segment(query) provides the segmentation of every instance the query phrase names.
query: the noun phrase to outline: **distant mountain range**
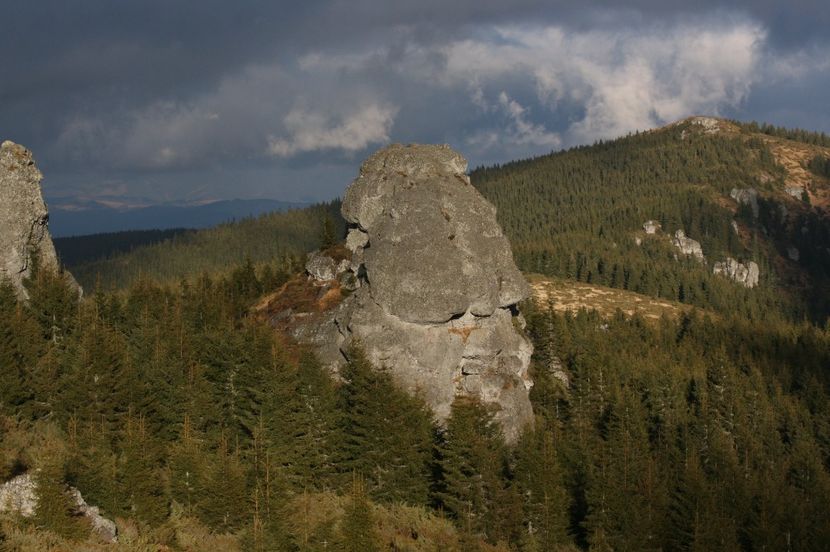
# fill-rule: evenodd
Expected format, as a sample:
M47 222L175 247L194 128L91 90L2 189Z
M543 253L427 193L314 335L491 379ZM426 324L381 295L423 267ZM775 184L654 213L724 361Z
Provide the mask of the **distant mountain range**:
M60 237L138 230L181 228L207 228L224 222L257 216L265 213L307 207L306 203L295 203L269 199L239 199L192 203L176 203L154 204L140 198L128 198L123 201L89 200L70 198L50 198L48 202L50 217L50 230L53 236Z

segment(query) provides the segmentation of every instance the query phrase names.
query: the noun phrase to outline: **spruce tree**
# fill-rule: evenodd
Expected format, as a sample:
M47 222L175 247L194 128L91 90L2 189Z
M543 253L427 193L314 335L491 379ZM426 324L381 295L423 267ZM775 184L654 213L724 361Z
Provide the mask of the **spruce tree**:
M453 517L461 528L468 527L474 534L486 536L492 542L510 537L521 529L516 519L511 517L512 507L520 504L503 478L504 472L505 452L502 438L491 411L476 401L468 398L460 397L455 400L438 448L440 477L437 487L436 499L444 510Z
M341 412L340 470L347 475L346 469L365 477L369 495L379 500L407 502L411 504L425 504L428 498L430 467L432 457L433 437L429 411L419 399L411 397L395 386L390 376L372 366L358 345L350 347L348 364L340 372L346 383L341 387L339 407Z
M377 543L377 539L371 507L362 478L355 473L353 480L351 493L340 523L338 540L336 544L336 549L341 552L379 552L380 548Z

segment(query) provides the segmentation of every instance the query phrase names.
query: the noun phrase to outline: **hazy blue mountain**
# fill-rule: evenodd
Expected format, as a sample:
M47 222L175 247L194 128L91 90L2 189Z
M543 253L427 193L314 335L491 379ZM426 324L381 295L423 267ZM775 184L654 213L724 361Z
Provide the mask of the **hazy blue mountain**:
M304 207L306 204L267 199L257 199L251 200L235 199L199 204L161 204L129 208L114 207L100 202L91 201L78 203L62 200L49 200L50 220L50 230L53 236L60 237L139 230L182 228L205 228L232 220L255 216L265 213Z

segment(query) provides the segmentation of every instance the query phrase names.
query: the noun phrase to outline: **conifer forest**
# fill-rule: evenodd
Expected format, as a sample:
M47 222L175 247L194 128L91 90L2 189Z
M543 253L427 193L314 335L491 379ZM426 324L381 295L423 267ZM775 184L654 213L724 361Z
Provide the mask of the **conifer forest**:
M772 149L782 141L823 149L830 143L826 135L732 122L734 134L708 135L676 126L471 172L472 183L494 206L523 273L630 291L645 300L670 300L691 307L675 316L603 315L590 306L563 312L552 302L529 299L519 304L534 351L531 364L533 421L515 443L506 444L492 408L461 396L440 425L422 398L405 392L355 344L337 378L324 368L312 350L277 330L251 307L302 273L307 252L339 243L346 234L339 201L195 231L140 235L119 245L118 235L101 235L77 249L57 244L86 293L80 301L65 274L34 266L23 301L7 281L0 286L0 484L26 472L34 475L40 498L29 519L0 513L0 550L435 551L809 551L830 549L830 230L826 209L808 197L787 199L788 216L780 216L785 174ZM658 221L666 235L680 229L699 242L708 260L738 259L761 267L758 287L744 288L691 257L679 256L668 238L641 234L646 220ZM118 543L100 543L71 504L66 488L74 488L118 525ZM830 179L828 157L819 150L806 162L817 187L809 190L816 202L818 185ZM758 210L730 199L732 189L757 188ZM787 245L799 249L799 261L786 260Z

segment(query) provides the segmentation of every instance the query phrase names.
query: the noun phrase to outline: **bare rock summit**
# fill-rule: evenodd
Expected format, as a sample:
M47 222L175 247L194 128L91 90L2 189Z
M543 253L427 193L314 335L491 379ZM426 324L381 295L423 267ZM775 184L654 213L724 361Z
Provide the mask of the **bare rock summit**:
M440 422L446 419L456 396L472 397L494 407L507 441L515 442L524 426L533 420L528 394L532 384L527 372L533 347L522 333L523 320L515 305L529 295L529 286L513 261L510 245L496 221L496 210L469 182L466 159L447 146L419 145L392 145L375 153L364 163L356 180L347 188L341 210L350 227L346 242L352 259L336 266L346 272L335 279L317 268L322 264L317 255L310 258L308 280L320 288L319 297L330 296L332 282L354 281L353 291L328 313L295 317L300 322L289 329L297 338L315 345L321 360L335 372L342 365L352 342L358 342L375 366L390 373L400 386L424 399Z
M509 243L495 219L496 210L470 183L466 173L467 161L447 146L414 146L392 145L376 153L365 162L358 177L347 189L342 207L343 216L351 226L349 244L367 240L370 247L362 247L363 262L371 288L371 296L385 312L406 321L416 323L442 323L468 312L475 316L491 316L497 309L512 306L529 295L529 287L514 263Z
M36 166L30 151L23 147L10 141L4 141L0 146L0 279L8 278L14 286L20 298L27 298L27 293L22 281L31 274L33 259L38 258L41 267L57 271L59 265L55 249L48 230L48 212L42 196L40 184L43 176Z

